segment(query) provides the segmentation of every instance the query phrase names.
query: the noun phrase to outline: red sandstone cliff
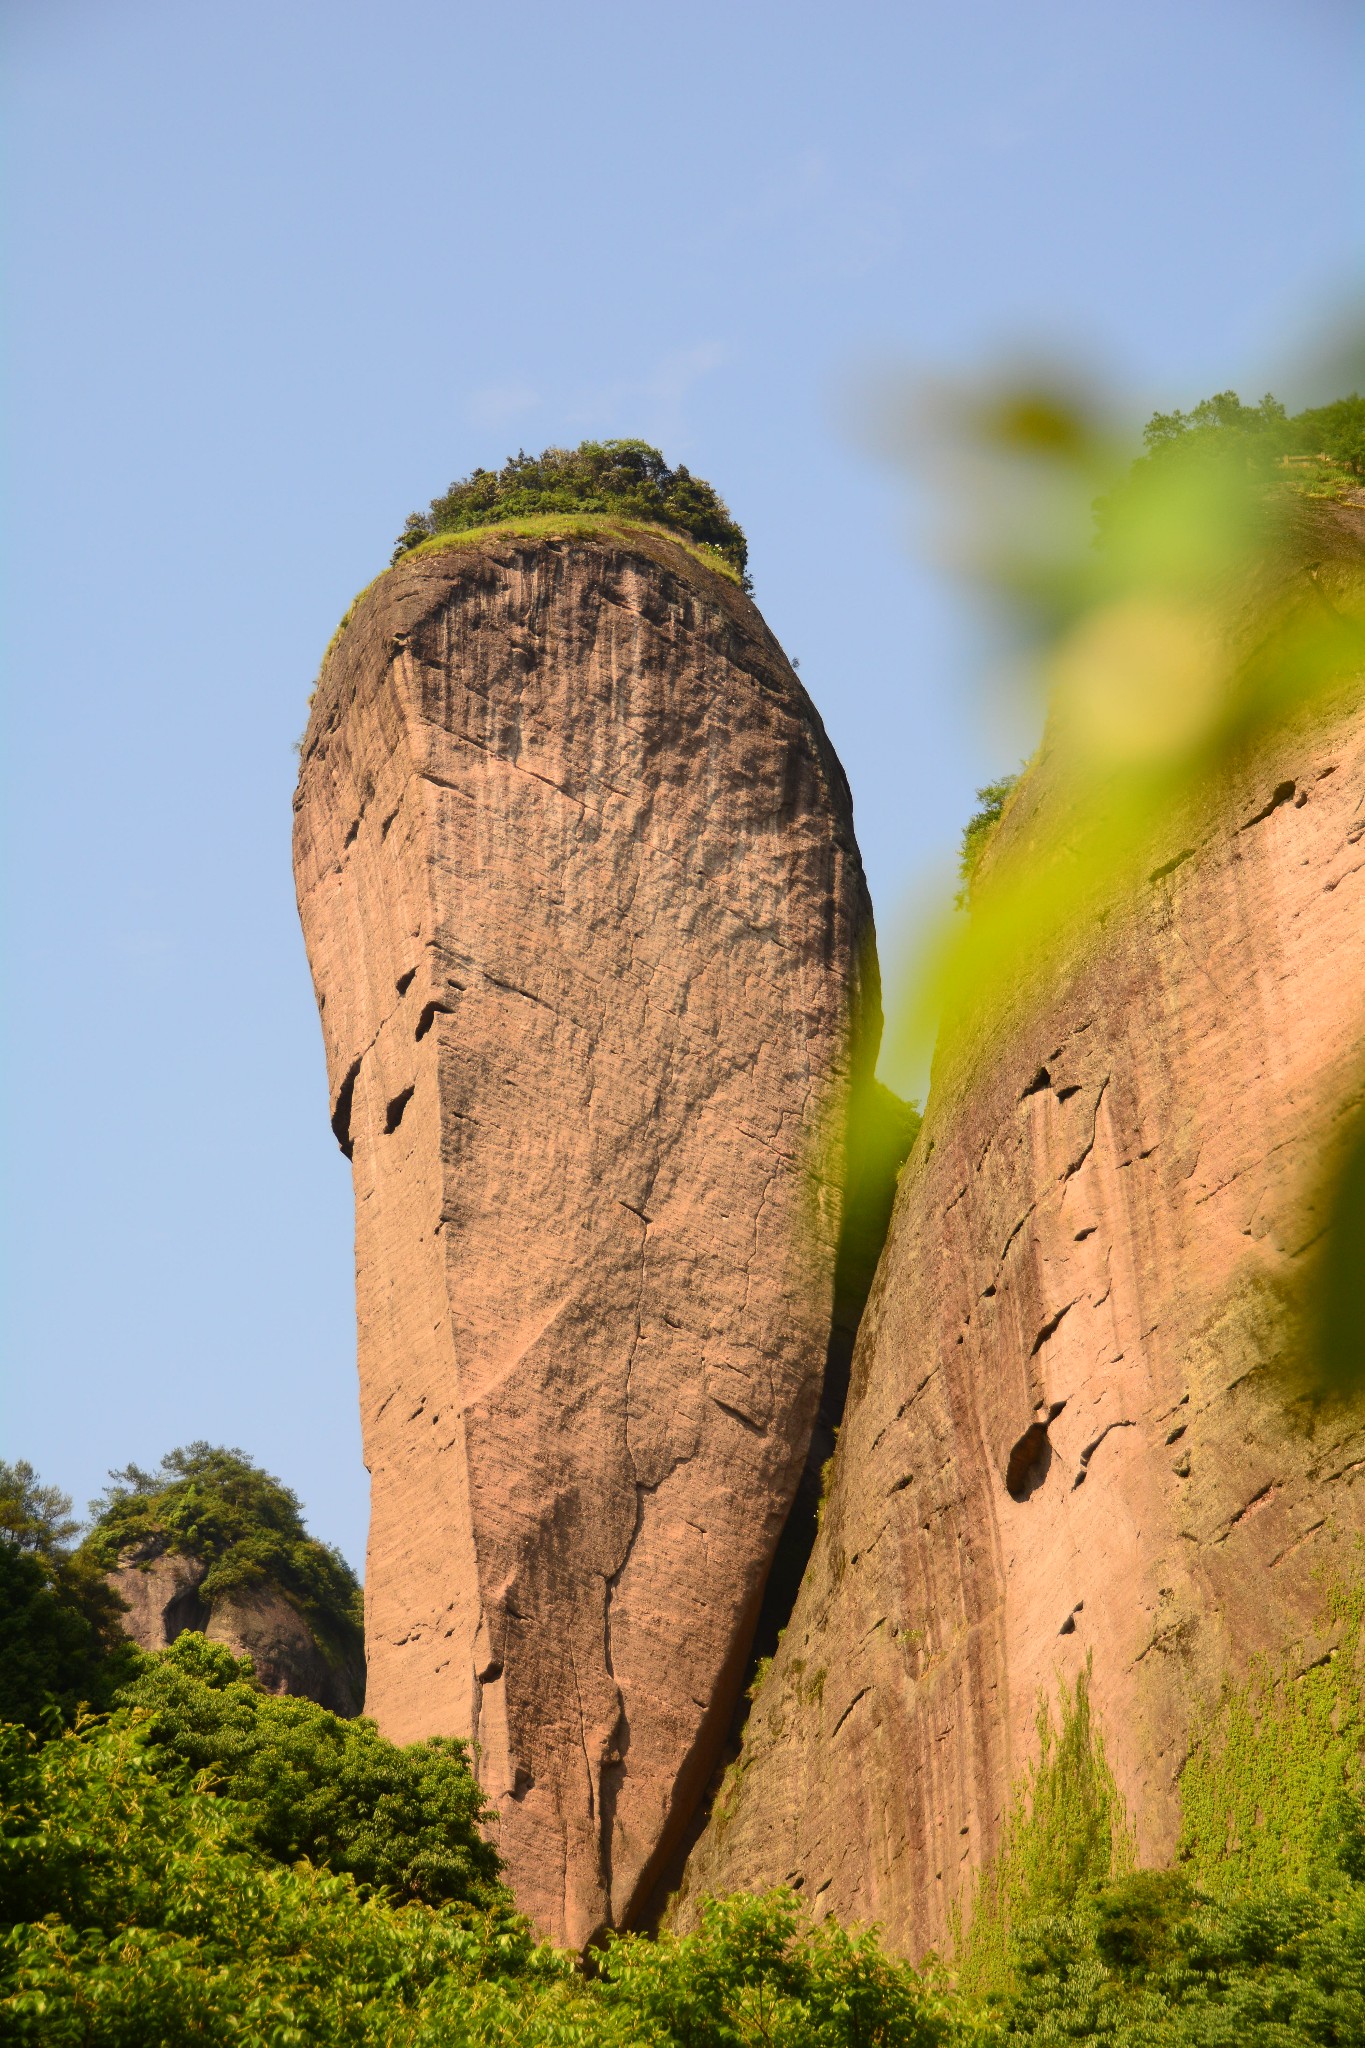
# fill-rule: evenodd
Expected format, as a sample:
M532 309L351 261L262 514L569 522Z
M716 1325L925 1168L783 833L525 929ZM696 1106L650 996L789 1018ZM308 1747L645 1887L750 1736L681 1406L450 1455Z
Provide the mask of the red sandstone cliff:
M732 1710L765 1577L806 1453L830 1336L842 1126L854 1025L873 1051L878 1024L868 908L845 781L808 699L749 600L681 548L649 535L535 543L505 535L404 561L368 592L325 663L304 743L296 808L296 881L326 1044L334 1129L354 1168L361 1401L373 1504L367 1578L368 1712L399 1742L437 1732L472 1736L517 1900L548 1934L576 1944L631 1915L708 1780ZM807 1178L823 1134L826 1176Z
M1286 736L1230 787L1216 817L1166 847L1144 892L1019 1021L1009 1004L967 1073L938 1074L858 1340L851 1390L818 1540L792 1616L744 1733L743 1747L688 1863L677 1913L685 1924L700 1893L791 1882L817 1912L882 1923L892 1943L914 1954L947 1941L952 1911L995 1846L1011 1787L1033 1748L1036 1700L1092 1662L1092 1695L1144 1862L1169 1859L1177 1826L1177 1780L1194 1716L1258 1651L1316 1659L1327 1582L1360 1568L1354 1541L1365 1528L1365 1432L1360 1411L1297 1400L1280 1358L1287 1336L1281 1296L1320 1223L1305 1198L1343 1105L1359 1092L1365 1018L1365 720L1357 691L1332 718ZM1027 836L1031 810L1049 801L1045 758L1000 831ZM1365 519L1343 515L1332 549L1361 562ZM1304 604L1330 601L1314 563Z

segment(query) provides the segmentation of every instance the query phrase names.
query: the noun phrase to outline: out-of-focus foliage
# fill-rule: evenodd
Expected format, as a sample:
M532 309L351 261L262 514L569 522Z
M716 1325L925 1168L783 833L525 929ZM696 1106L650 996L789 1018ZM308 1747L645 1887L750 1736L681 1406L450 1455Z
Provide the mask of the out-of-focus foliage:
M1292 415L1269 393L1257 405L1245 405L1231 389L1202 401L1188 412L1156 413L1144 430L1145 463L1154 464L1173 457L1230 460L1265 483L1279 478L1315 495L1334 496L1365 478L1365 399L1356 394Z
M1311 1258L1306 1290L1308 1305L1306 1321L1308 1353L1320 1385L1328 1391L1353 1395L1365 1384L1365 1080L1353 1114L1344 1119L1343 1139L1323 1178L1319 1201L1327 1224Z
M1291 483L1266 485L1242 457L1243 432L1214 424L1169 431L1140 462L1124 470L1113 431L1094 412L1045 391L1006 391L963 406L957 423L967 456L957 467L957 558L1013 622L1020 655L1017 673L1048 717L1045 741L1017 795L1035 785L1039 802L1018 857L980 859L991 819L975 837L970 919L949 921L931 951L913 1019L922 1031L938 1023L949 1051L1010 991L1030 988L1090 919L1144 884L1172 832L1219 797L1229 776L1289 723L1328 703L1365 661L1361 610L1283 600L1299 541L1301 495ZM1264 591L1262 630L1246 630ZM1104 512L1098 541L1092 507Z
M659 451L641 440L619 439L602 442L585 441L575 449L551 448L534 457L521 452L496 471L478 469L433 500L428 513L411 513L395 546L394 560L441 533L473 529L544 513L599 513L671 528L714 550L738 574L747 589L747 541L714 487L682 467L670 468Z
M29 1462L21 1460L11 1464L0 1460L0 1719L38 1729L55 1717L70 1721L80 1706L106 1705L114 1688L131 1676L138 1657L118 1626L122 1606L95 1562L70 1547L80 1525L71 1517L71 1500L57 1488L42 1485Z
M1013 772L978 788L976 792L979 807L964 829L959 854L958 874L960 885L954 907L961 909L966 908L970 900L972 883L978 863L994 829L999 822L1009 796L1019 781L1019 772Z
M845 1136L844 1205L835 1276L835 1322L846 1321L852 1340L884 1243L901 1170L922 1124L918 1104L903 1101L875 1079L853 1090Z
M946 452L951 554L1010 628L1018 687L1046 717L1043 744L1009 796L1004 823L991 799L963 846L966 917L946 915L927 937L904 1004L898 1053L914 1069L933 1045L936 1076L968 1069L988 1030L1005 1016L1019 1021L1103 919L1123 915L1185 851L1259 759L1296 725L1337 715L1359 699L1365 667L1365 582L1358 543L1340 523L1347 513L1318 500L1329 469L1335 494L1365 504L1359 469L1365 402L1356 395L1291 419L1273 398L1251 407L1225 392L1187 412L1155 416L1138 462L1097 407L1059 389L1001 386L940 407L939 449ZM1320 1190L1306 1192L1324 1225L1313 1253L1302 1262L1301 1307L1320 1387L1365 1385L1365 1076L1345 1095Z
M358 1582L340 1552L308 1536L297 1496L241 1452L198 1441L168 1454L154 1473L132 1465L114 1474L102 1500L92 1503L92 1526L81 1550L105 1569L113 1567L123 1551L147 1546L194 1555L209 1567L199 1589L204 1600L241 1588L269 1584L283 1591L307 1619L321 1642L346 1664L363 1669L363 1597Z
M462 1902L488 1908L499 1902L498 1857L479 1827L491 1818L469 1769L467 1748L459 1740L439 1738L401 1748L383 1739L368 1721L343 1719L306 1699L265 1694L253 1681L250 1663L198 1634L186 1633L117 1694L115 1702L139 1728L153 1767L176 1778L185 1772L241 1808L250 1841L272 1858L290 1864L302 1858L352 1876L361 1886L432 1904Z

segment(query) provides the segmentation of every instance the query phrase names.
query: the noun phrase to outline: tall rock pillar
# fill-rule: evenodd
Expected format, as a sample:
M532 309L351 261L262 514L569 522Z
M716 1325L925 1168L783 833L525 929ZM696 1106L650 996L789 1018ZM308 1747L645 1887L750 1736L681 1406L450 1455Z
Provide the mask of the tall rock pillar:
M360 1393L373 1503L367 1578L368 1710L394 1740L444 1733L471 1737L517 1899L548 1935L577 1944L637 1911L713 1768L732 1711L767 1569L805 1457L829 1343L844 1112L857 1060L874 1057L879 1020L870 916L845 779L813 708L760 616L737 588L656 534L608 533L536 542L505 534L403 561L367 592L325 662L302 751L294 843L299 901L326 1044L333 1126L354 1170Z

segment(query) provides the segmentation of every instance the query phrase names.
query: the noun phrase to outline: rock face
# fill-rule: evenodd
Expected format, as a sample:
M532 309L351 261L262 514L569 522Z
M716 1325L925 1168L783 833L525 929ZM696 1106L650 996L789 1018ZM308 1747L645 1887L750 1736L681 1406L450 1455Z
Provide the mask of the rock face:
M547 1934L574 1944L632 1917L707 1780L731 1715L766 1574L806 1453L830 1340L843 1124L858 1045L873 1058L879 1024L869 916L846 783L812 706L749 600L681 548L646 534L533 542L507 535L403 561L368 592L326 660L303 747L294 843L300 908L325 1037L334 1129L354 1168L360 1391L373 1504L366 1588L369 1713L399 1742L440 1732L471 1737L517 1900Z
M200 1590L208 1568L198 1557L166 1549L156 1540L123 1551L117 1569L105 1575L126 1606L121 1625L132 1640L149 1653L164 1649L185 1631L196 1631L228 1647L236 1657L251 1657L259 1683L268 1692L308 1698L345 1717L359 1713L363 1700L363 1673L349 1671L323 1651L303 1615L281 1591L270 1585L251 1586L206 1598Z
M228 1592L214 1600L205 1632L207 1639L224 1643L235 1655L251 1657L258 1682L268 1692L309 1698L344 1718L359 1714L364 1702L363 1674L352 1672L322 1649L303 1615L284 1594L269 1586L251 1586Z
M1326 1586L1360 1569L1354 1540L1365 1527L1365 1432L1360 1411L1299 1400L1275 1360L1285 1336L1280 1290L1320 1225L1307 1196L1337 1117L1365 1074L1365 716L1357 709L1284 740L1231 790L1219 821L1169 847L1138 906L1055 985L1021 1030L1006 1023L959 1081L938 1074L857 1343L852 1385L820 1533L791 1619L673 1908L684 1925L702 1892L793 1883L817 1912L876 1922L909 1954L948 1944L953 1906L969 1907L973 1873L994 1850L1012 1784L1033 1752L1036 1701L1085 1669L1143 1862L1169 1860L1178 1823L1177 1782L1194 1719L1257 1652L1317 1660ZM1001 826L1028 831L1027 800Z
M159 1541L137 1545L121 1552L117 1569L106 1574L108 1582L124 1603L122 1625L126 1634L142 1649L150 1653L161 1651L185 1631L205 1631L209 1618L209 1606L198 1595L207 1568L199 1559L163 1548Z

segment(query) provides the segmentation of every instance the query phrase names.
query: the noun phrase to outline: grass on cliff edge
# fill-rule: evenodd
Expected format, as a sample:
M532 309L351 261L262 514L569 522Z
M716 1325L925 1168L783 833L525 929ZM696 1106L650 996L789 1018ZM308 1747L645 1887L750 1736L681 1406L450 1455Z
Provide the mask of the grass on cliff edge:
M433 500L427 513L411 513L395 546L393 560L442 532L478 529L510 519L546 514L603 514L663 527L720 554L747 587L747 540L714 487L682 466L671 469L658 449L637 438L582 442L574 449L551 447L532 457L521 451L496 472L479 468Z
M452 547L480 545L503 534L536 539L591 537L604 534L624 537L633 533L645 533L671 542L704 566L740 587L744 587L745 577L721 551L665 524L608 512L549 512L502 516L477 526L438 532L403 551L397 563Z

